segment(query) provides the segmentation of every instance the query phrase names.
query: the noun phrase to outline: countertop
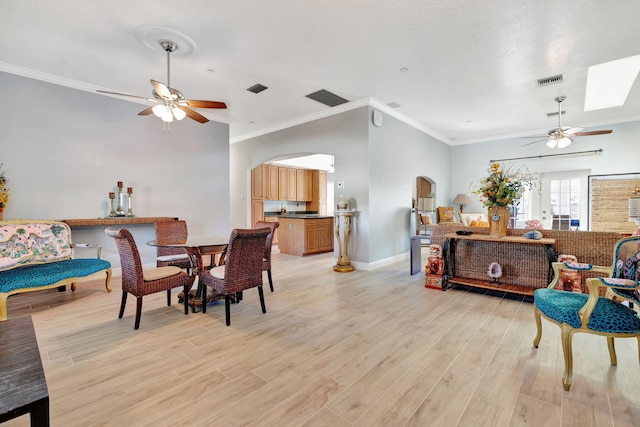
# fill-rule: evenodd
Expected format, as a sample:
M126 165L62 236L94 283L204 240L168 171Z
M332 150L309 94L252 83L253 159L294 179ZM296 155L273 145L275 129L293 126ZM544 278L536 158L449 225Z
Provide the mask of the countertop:
M265 212L265 217L287 218L294 219L316 219L329 218L333 218L333 216L321 215L314 213L292 213L282 214L278 212Z

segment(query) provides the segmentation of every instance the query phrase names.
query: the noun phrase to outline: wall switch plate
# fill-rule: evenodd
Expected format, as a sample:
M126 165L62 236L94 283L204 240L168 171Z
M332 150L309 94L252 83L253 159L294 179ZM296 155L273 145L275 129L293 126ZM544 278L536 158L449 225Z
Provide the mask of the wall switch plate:
M337 188L344 188L344 181L338 181L337 184Z

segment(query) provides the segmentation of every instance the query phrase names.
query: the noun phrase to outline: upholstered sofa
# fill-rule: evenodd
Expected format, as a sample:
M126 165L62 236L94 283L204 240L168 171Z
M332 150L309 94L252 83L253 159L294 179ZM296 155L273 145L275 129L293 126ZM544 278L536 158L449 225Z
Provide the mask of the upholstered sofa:
M112 292L109 284L111 276L111 264L107 261L97 258L72 258L73 246L70 227L65 222L42 220L11 220L9 221L0 221L0 321L7 319L7 298L11 295L19 293L54 288L64 289L65 285L71 285L71 289L75 292L75 283L99 274L106 274L105 285L107 292Z
M455 276L485 281L490 280L487 273L490 264L495 261L502 265L503 275L497 283L512 284L531 287L532 291L538 288L546 287L550 283L549 271L549 260L540 245L494 245L475 242L471 244L458 243L455 248L456 267ZM577 258L578 262L604 266L612 264L612 253L615 243L622 238L621 234L614 232L603 232L556 230L539 230L544 238L554 239L555 254L558 256L562 254L573 255ZM446 234L462 230L478 234L489 235L489 227L465 227L459 223L441 224L432 227L432 244L444 245ZM586 292L586 278L596 276L601 273L584 271L582 275L583 292ZM509 228L506 235L521 236L531 230Z

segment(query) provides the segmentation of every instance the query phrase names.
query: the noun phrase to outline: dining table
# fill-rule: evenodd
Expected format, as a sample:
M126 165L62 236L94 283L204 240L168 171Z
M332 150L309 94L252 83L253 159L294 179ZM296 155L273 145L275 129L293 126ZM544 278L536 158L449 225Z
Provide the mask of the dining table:
M225 264L224 263L229 238L218 236L203 236L196 235L192 236L188 236L185 241L179 241L168 243L159 244L154 240L147 242L148 246L161 247L182 248L188 256L191 264L190 274L196 278L200 278L202 274L206 274L209 268ZM189 299L188 303L194 313L201 310L205 314L207 304L218 299L224 298L224 295L220 295L216 293L207 293L207 302L203 304L202 300L203 288L202 281L199 279L196 291L190 291L187 297ZM205 256L211 256L211 261L207 267L203 261ZM214 259L219 256L218 261ZM182 298L186 297L182 294Z

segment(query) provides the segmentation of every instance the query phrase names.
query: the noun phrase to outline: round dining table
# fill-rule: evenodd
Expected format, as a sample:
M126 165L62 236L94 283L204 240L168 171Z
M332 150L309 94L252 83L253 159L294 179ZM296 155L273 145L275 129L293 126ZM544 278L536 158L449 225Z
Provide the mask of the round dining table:
M208 267L204 265L203 256L211 256L211 261L209 268L225 264L224 261L229 238L218 236L188 236L186 241L161 244L159 244L154 240L147 242L148 246L161 247L182 248L188 254L191 265L190 275L199 277L203 274L207 273ZM188 296L190 305L193 312L197 312L201 307L203 313L206 313L206 304L203 304L201 298L203 292L201 281L198 279L198 286L196 291L191 291ZM211 302L224 297L214 293L208 293L207 298L207 303ZM216 256L219 256L218 262L214 262Z

